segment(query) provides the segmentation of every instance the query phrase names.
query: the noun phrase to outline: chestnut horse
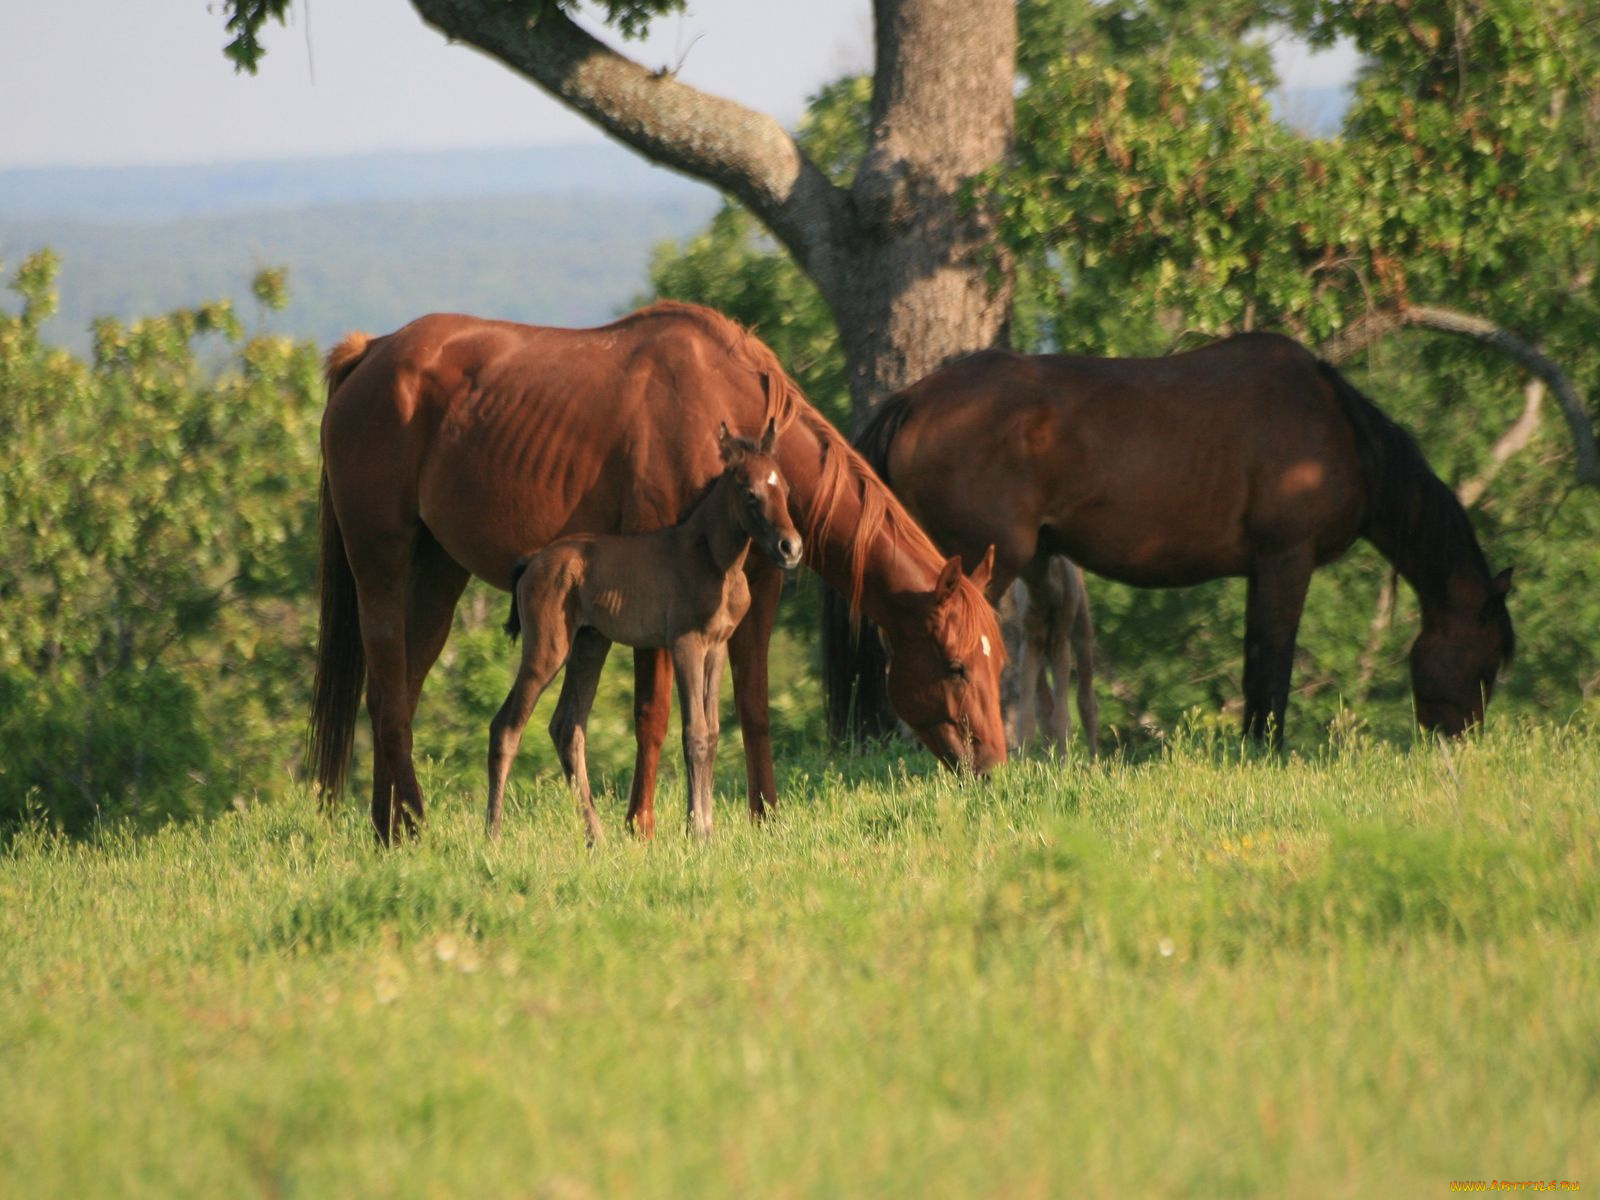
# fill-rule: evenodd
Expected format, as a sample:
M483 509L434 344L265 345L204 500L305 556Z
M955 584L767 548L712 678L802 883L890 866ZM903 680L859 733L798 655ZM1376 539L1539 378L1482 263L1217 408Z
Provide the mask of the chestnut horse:
M490 724L486 828L491 839L499 834L505 784L523 732L541 694L572 654L579 637L638 648L669 648L678 689L691 831L702 838L712 833L712 777L718 741L720 694L729 638L750 607L750 595L744 568L753 545L779 566L790 570L800 565L802 541L788 511L788 488L773 456L777 422L770 418L760 441L734 437L723 424L716 439L725 468L681 524L637 535L578 534L554 542L513 569L511 614L504 628L513 639L526 630L521 661L511 691ZM557 747L568 782L577 795L591 847L602 838L588 780L583 730L598 684L597 644L573 670L588 669L584 677L572 679L576 725L569 740Z
M374 735L372 818L380 841L417 828L425 809L412 760L412 722L425 677L443 647L457 602L470 574L506 589L517 558L574 533L634 533L674 524L721 467L712 440L690 434L721 423L753 429L773 415L785 431L779 456L809 564L883 630L896 657L889 699L941 762L985 771L1006 756L999 702L1000 635L982 592L989 583L988 559L967 579L957 558L946 560L860 457L802 396L766 345L720 314L697 306L661 302L597 330L562 330L451 315L426 316L385 337L349 336L328 355L329 400L322 427L321 617L307 759L326 800L339 793L347 773L364 684ZM753 816L775 799L767 701L767 648L782 582L781 571L761 556L746 564L753 604L729 644ZM670 708L671 669L666 650L635 652L636 763L628 824L646 836L652 832L655 777ZM554 720L559 744L575 712L570 668Z
M1501 666L1515 651L1507 600L1510 570L1492 576L1463 506L1429 468L1414 440L1330 366L1287 337L1251 332L1164 359L1108 359L986 351L955 361L883 402L856 443L939 545L972 561L992 545L996 555L991 600L1042 554L1065 554L1091 572L1141 587L1176 587L1233 575L1247 578L1243 722L1248 735L1282 737L1296 634L1311 573L1365 537L1389 560L1419 596L1423 629L1409 653L1416 715L1422 727L1455 735L1481 720ZM859 675L868 698L883 669L866 661L872 640L861 638L859 654L837 613L828 626L830 718L838 730L849 706L851 679Z

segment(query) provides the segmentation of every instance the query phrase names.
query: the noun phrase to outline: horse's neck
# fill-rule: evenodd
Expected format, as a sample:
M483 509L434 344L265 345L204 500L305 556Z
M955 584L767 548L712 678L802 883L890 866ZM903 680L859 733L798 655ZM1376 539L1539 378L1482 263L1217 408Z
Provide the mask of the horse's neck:
M1464 593L1485 591L1488 577L1470 553L1461 552L1444 560L1424 538L1403 538L1390 531L1369 530L1366 536L1417 595L1423 627L1431 627L1447 618L1463 601Z

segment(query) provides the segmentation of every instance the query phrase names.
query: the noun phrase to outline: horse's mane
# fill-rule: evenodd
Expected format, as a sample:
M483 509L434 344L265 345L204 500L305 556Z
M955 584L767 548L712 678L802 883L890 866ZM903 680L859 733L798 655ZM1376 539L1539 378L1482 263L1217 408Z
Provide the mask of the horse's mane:
M1369 498L1362 533L1384 549L1427 604L1445 604L1444 590L1451 572L1465 563L1485 583L1491 578L1488 563L1464 507L1446 484L1431 470L1414 438L1338 372L1329 362L1317 362L1357 435L1358 452ZM1508 611L1503 602L1494 606L1508 662L1514 653L1514 635Z

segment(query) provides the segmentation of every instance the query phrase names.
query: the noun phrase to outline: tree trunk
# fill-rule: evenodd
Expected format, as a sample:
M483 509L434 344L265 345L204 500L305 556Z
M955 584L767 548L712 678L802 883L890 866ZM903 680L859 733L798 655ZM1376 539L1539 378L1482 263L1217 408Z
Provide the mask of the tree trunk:
M647 157L705 181L738 198L784 244L819 289L834 315L849 370L854 422L859 425L874 402L959 355L992 345L1002 336L1012 292L1012 261L994 239L995 217L970 183L1005 158L1012 134L1017 21L1012 0L876 0L876 60L869 146L848 192L833 185L771 118L685 85L669 72L648 71L596 40L552 4L529 10L497 0L411 0L425 20L446 35L485 50Z
M853 220L845 235L847 269L836 278L817 280L839 326L849 374L854 422L859 428L873 404L959 355L995 344L1005 325L1012 292L1012 262L996 237L993 213L972 188L974 178L1000 163L1009 150L1014 123L1015 11L1009 0L880 0L875 6L876 60L868 148L850 191Z

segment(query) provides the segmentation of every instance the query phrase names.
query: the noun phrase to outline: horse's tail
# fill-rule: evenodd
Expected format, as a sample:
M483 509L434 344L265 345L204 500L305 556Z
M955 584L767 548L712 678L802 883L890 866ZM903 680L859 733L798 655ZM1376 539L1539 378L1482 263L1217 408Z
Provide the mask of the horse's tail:
M320 555L319 574L320 610L317 657L306 759L325 806L332 804L343 788L350 762L365 673L365 664L354 576L350 568L324 468L320 486Z
M366 355L373 339L365 332L350 332L328 352L324 360L324 373L330 397Z
M836 740L866 740L880 738L894 729L894 716L888 698L886 680L888 657L876 628L862 620L851 601L830 587L823 596L823 644L825 697L830 733ZM898 392L878 405L854 441L854 447L883 482L888 485L888 460L893 441L911 412L908 395Z
M522 630L517 592L520 579L527 569L530 562L526 557L517 561L513 568L510 581L511 598L509 615L503 627L509 638L514 641L519 638Z

